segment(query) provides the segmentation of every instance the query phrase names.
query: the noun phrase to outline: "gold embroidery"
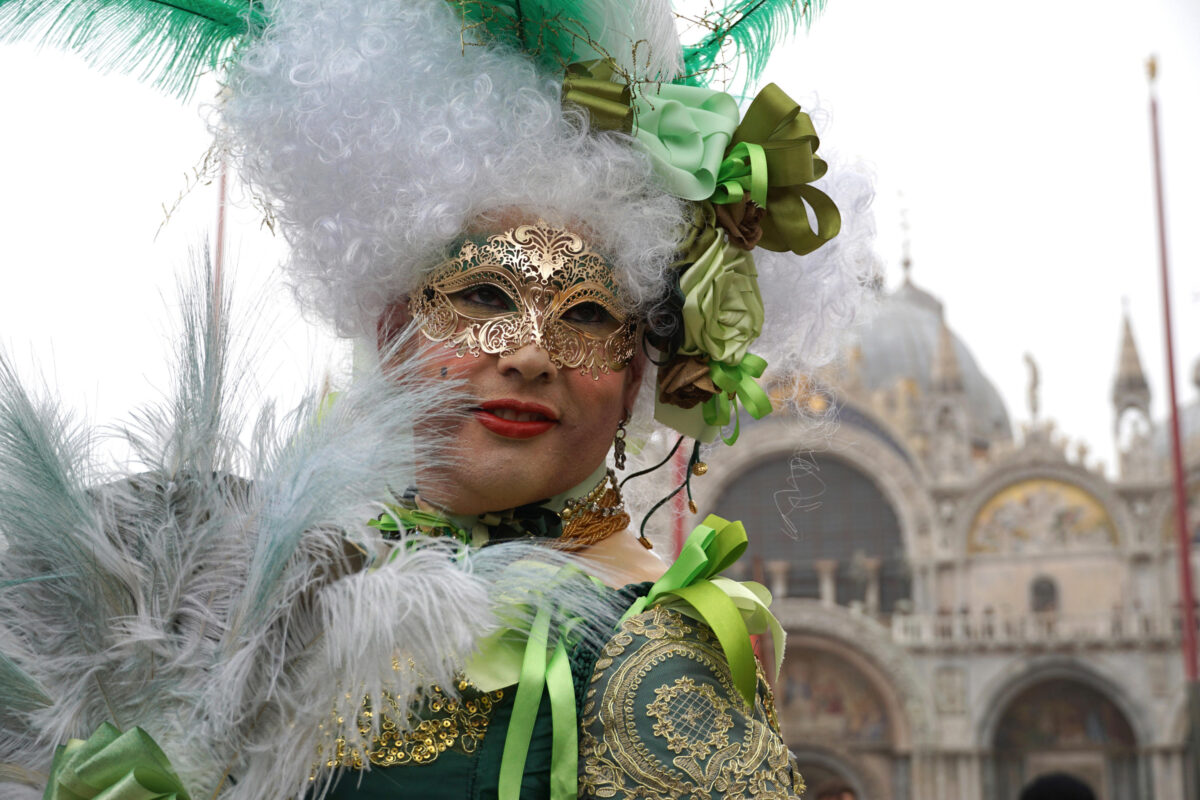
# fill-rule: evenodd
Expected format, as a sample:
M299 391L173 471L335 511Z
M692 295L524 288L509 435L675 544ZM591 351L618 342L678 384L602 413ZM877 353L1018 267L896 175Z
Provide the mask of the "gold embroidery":
M427 691L419 718L402 709L390 695L386 695L390 713L380 712L380 733L365 752L348 746L343 738L337 740L334 758L327 762L328 767L342 766L360 770L368 759L372 765L384 767L407 764L426 764L435 761L441 753L451 749L466 754L474 753L485 736L494 706L504 697L504 690L482 693L464 679L458 683L459 698L448 695L438 686L431 686ZM364 737L370 735L374 711L364 704L358 719L359 731ZM400 730L395 719L408 714L408 730Z
M412 312L427 339L454 347L459 355L510 354L529 344L545 349L552 361L562 368L577 368L597 379L600 372L622 370L636 355L636 319L626 313L627 303L614 283L612 269L602 256L588 249L581 236L540 221L535 225L525 225L488 237L485 242L464 241L457 256L435 269L410 299Z
M584 797L636 797L642 800L668 800L679 797L772 800L793 799L805 788L791 756L776 731L768 705L772 704L761 671L758 697L753 709L746 706L734 687L727 661L708 628L671 610L656 608L628 619L603 649L587 693L581 723L579 796Z

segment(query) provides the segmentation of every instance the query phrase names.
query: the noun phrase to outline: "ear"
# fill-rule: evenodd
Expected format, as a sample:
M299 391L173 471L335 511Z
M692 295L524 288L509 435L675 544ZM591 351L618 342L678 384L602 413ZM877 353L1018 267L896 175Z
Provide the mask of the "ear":
M409 309L409 301L406 296L390 302L377 321L376 329L377 349L379 353L386 353L391 346L393 341L413 319Z
M647 365L647 358L643 350L639 347L634 358L626 368L624 372L626 381L623 394L624 408L630 412L634 407L637 396L640 390Z

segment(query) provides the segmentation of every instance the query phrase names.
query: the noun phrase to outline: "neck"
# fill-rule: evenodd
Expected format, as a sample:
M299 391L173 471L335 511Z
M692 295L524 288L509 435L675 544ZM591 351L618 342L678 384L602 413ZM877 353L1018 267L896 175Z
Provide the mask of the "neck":
M447 511L443 512L452 523L463 530L471 533L473 544L482 545L488 541L490 526L494 526L511 511L512 507L479 514L455 514ZM590 475L578 484L554 496L542 501L536 505L557 514L565 509L569 501L584 498L605 479L607 472L607 463L601 463Z

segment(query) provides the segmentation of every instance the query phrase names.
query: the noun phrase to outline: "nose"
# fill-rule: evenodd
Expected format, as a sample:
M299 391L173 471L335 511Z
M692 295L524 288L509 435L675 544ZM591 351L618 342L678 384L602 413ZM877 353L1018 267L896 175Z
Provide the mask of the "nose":
M559 369L550 358L547 350L533 343L528 343L512 353L500 356L498 360L498 367L503 375L519 377L526 381L548 381L556 377Z

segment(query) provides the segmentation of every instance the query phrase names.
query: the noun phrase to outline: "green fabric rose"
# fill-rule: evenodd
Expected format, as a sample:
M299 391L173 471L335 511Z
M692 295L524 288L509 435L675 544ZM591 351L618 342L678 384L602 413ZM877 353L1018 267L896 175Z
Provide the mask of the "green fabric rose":
M739 119L737 102L728 94L698 87L665 84L652 91L644 89L634 98L635 120L633 135L652 161L656 173L666 190L673 195L692 201L707 200L716 189L718 172Z
M735 366L742 361L751 343L761 334L764 317L764 310L754 263L750 253L731 246L725 236L719 236L691 267L681 276L680 287L683 294L684 342L679 352L685 355L706 355L712 360Z

